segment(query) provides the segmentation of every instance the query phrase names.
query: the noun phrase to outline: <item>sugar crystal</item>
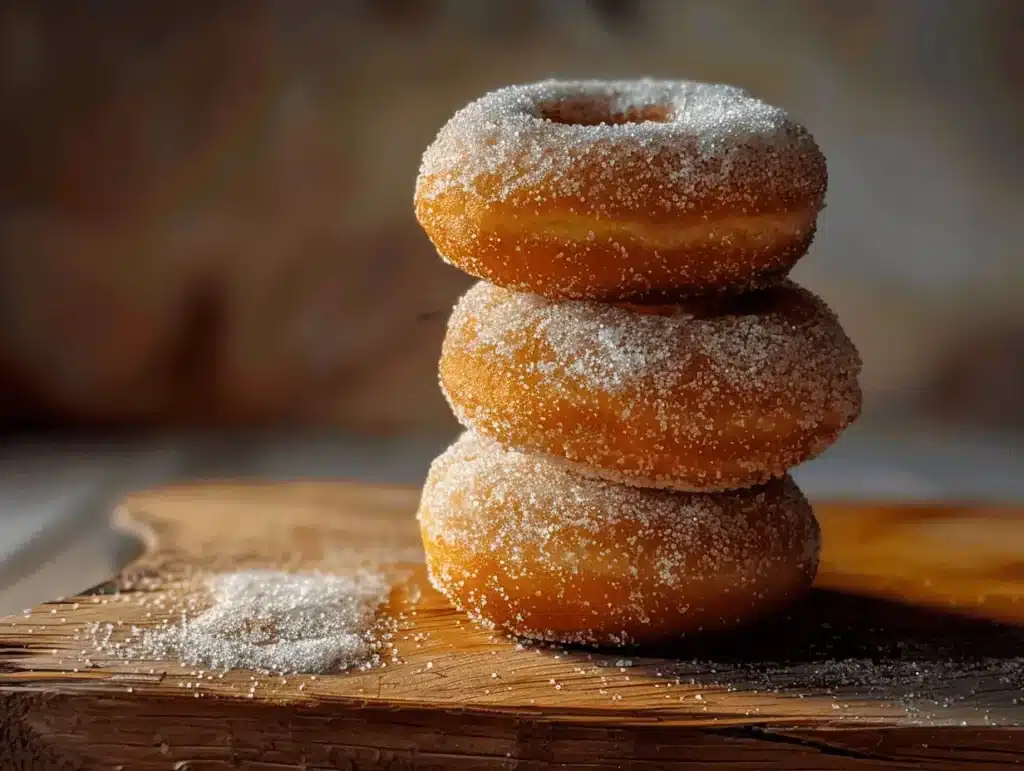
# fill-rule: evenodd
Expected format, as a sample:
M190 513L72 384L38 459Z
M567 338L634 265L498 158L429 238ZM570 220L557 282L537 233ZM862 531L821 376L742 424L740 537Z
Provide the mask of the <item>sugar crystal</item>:
M291 574L270 570L256 569L211 576L205 583L213 601L211 607L193 618L184 618L175 626L143 633L140 655L151 658L179 657L182 663L220 669L248 669L266 672L291 673L329 672L357 667L368 668L378 663L380 646L372 640L376 611L386 598L390 584L380 575L363 571L351 576L316 574Z

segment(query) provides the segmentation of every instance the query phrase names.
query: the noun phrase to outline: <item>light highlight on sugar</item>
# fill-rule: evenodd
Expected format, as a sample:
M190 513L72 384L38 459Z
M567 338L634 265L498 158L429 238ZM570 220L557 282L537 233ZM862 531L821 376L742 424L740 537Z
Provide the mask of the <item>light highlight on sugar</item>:
M213 669L245 669L286 674L297 673L323 673L356 668L368 669L378 664L383 643L374 630L378 608L387 598L390 585L382 575L365 571L353 575L291 574L277 571L257 569L215 575L206 580L212 606L191 619L184 615L178 625L144 632L135 655L139 658L178 659L184 664L198 665Z

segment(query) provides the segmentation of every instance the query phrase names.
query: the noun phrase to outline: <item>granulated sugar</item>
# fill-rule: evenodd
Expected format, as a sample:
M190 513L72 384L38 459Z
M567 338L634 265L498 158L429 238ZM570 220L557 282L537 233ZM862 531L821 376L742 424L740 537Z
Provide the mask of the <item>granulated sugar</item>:
M810 133L782 110L762 102L741 89L727 85L645 79L636 81L548 81L498 89L467 105L450 119L424 154L417 183L417 194L428 201L454 189L475 192L483 179L493 185L499 201L528 191L531 199L578 198L584 214L608 216L608 209L641 208L646 198L636 191L656 190L664 210L688 212L711 194L744 211L763 197L783 197L794 188L823 194L826 181L824 162Z
M518 450L564 458L579 473L644 487L666 487L690 491L717 491L759 484L822 452L861 411L860 356L829 307L812 293L787 280L766 291L716 304L692 300L682 301L667 312L644 313L598 302L554 301L479 282L460 299L450 318L440 361L441 386L459 422Z
M789 576L802 569L813 575L819 549L818 528L806 499L788 476L761 487L714 495L677 493L623 486L574 474L549 458L505 449L500 444L469 431L433 462L423 490L419 518L427 549L431 582L457 606L486 626L503 617L502 625L527 638L593 645L623 645L658 637L669 623L694 627L726 621L700 593L724 571L752 602L770 597L772 577ZM554 602L563 613L581 620L571 631L544 626ZM722 604L722 614L742 613L743 599Z
M184 664L199 665L214 669L244 669L280 673L322 673L353 668L370 668L379 662L382 642L373 635L377 608L386 600L390 584L379 574L363 572L350 576L314 574L291 574L269 570L249 570L212 576L206 583L213 605L193 618L183 617L179 625L143 632L133 658L179 659Z

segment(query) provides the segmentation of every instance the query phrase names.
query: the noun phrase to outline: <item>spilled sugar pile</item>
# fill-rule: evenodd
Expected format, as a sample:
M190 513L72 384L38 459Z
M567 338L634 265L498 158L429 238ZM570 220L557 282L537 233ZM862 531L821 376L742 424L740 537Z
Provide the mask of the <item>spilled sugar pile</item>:
M119 653L138 659L176 659L187 664L222 670L243 669L284 674L332 672L355 668L368 669L381 663L381 651L390 635L380 629L376 617L377 608L387 599L390 583L376 573L362 572L349 576L317 574L295 574L257 569L211 576L205 584L210 595L211 607L190 619L185 613L177 625L150 630L140 630L135 640Z

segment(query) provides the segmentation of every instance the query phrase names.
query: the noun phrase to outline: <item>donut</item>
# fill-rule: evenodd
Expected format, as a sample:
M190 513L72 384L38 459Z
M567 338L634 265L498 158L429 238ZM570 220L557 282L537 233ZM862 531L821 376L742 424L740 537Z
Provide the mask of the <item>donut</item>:
M578 475L549 459L507 450L490 440L468 431L430 467L418 513L430 580L455 606L483 625L531 639L595 646L659 645L675 641L687 634L727 629L782 609L809 589L818 567L820 534L810 505L788 475L750 489L716 494L686 493L629 487Z
M444 260L467 273L503 287L559 299L627 300L669 298L710 291L757 288L785 275L810 246L827 187L826 161L809 132L783 112L732 86L682 81L550 81L495 90L455 113L423 155L414 200L418 220Z
M633 485L692 491L716 491L760 484L823 451L860 414L859 354L824 301L787 279L774 287L738 297L693 299L667 306L627 306L570 300L556 301L479 282L459 300L449 320L439 367L441 387L460 423L511 448L556 457L579 473Z

